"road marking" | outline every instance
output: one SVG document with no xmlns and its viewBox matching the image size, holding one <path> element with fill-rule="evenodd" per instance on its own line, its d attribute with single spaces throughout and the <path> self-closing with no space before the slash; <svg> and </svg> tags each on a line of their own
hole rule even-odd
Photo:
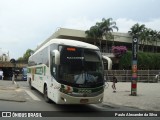
<svg viewBox="0 0 160 120">
<path fill-rule="evenodd" d="M 40 99 L 31 92 L 27 90 L 24 91 L 34 100 L 41 101 Z"/>
</svg>

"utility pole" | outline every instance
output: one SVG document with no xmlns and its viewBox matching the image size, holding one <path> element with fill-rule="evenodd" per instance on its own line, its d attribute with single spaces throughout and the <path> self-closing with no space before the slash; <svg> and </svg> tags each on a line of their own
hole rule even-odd
<svg viewBox="0 0 160 120">
<path fill-rule="evenodd" d="M 138 51 L 138 37 L 137 36 L 133 36 L 132 43 L 132 69 L 131 67 L 132 71 L 132 75 L 131 86 L 131 95 L 133 96 L 137 96 L 137 84 L 138 76 L 137 65 Z"/>
</svg>

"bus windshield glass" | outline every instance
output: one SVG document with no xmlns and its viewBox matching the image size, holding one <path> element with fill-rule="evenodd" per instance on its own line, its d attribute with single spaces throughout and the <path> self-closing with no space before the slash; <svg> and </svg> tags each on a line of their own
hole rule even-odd
<svg viewBox="0 0 160 120">
<path fill-rule="evenodd" d="M 91 49 L 80 48 L 68 46 L 59 46 L 60 56 L 60 62 L 58 76 L 58 81 L 63 84 L 69 85 L 77 87 L 91 87 L 100 86 L 104 84 L 103 74 L 102 59 L 100 55 L 100 51 Z"/>
</svg>

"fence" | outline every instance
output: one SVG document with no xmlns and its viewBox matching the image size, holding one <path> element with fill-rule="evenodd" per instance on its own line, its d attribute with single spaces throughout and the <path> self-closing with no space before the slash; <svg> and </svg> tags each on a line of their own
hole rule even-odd
<svg viewBox="0 0 160 120">
<path fill-rule="evenodd" d="M 132 79 L 132 71 L 130 70 L 107 70 L 105 71 L 106 75 L 106 80 L 108 81 L 112 81 L 113 77 L 113 72 L 117 78 L 118 81 L 121 82 L 130 82 Z M 156 75 L 159 75 L 160 77 L 160 70 L 138 70 L 138 82 L 158 82 L 160 78 L 159 79 L 159 76 L 157 80 Z"/>
</svg>

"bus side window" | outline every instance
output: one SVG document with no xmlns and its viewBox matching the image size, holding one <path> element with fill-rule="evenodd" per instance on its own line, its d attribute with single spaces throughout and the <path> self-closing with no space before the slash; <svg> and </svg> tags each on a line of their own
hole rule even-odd
<svg viewBox="0 0 160 120">
<path fill-rule="evenodd" d="M 53 65 L 55 65 L 55 55 L 54 57 L 53 55 L 52 60 Z"/>
<path fill-rule="evenodd" d="M 54 78 L 56 78 L 56 69 L 55 60 L 55 56 L 52 56 L 52 70 Z"/>
</svg>

